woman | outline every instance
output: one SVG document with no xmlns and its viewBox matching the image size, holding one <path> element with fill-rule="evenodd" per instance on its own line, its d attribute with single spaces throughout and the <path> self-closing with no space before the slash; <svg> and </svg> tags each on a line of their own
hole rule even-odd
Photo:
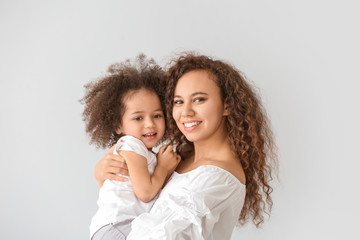
<svg viewBox="0 0 360 240">
<path fill-rule="evenodd" d="M 188 54 L 180 57 L 168 71 L 167 76 L 167 113 L 170 139 L 177 145 L 177 149 L 183 157 L 175 172 L 161 192 L 151 211 L 141 215 L 134 220 L 128 239 L 230 239 L 234 227 L 237 221 L 242 224 L 251 219 L 258 228 L 264 220 L 264 213 L 270 213 L 272 205 L 272 200 L 270 196 L 273 188 L 268 184 L 272 179 L 273 168 L 276 161 L 272 136 L 265 113 L 255 93 L 238 71 L 228 64 L 202 56 Z M 120 180 L 113 173 L 126 174 L 126 167 L 119 156 L 114 156 L 109 153 L 98 164 L 95 171 L 100 186 L 105 178 Z"/>
</svg>

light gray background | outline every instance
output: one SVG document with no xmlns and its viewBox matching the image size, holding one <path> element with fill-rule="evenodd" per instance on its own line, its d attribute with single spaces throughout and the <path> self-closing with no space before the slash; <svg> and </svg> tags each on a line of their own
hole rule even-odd
<svg viewBox="0 0 360 240">
<path fill-rule="evenodd" d="M 250 224 L 235 231 L 232 239 L 359 239 L 359 134 L 359 55 L 359 1 L 279 0 L 187 1 L 135 1 L 109 0 L 97 1 L 8 1 L 0 1 L 0 104 L 1 120 L 0 182 L 1 186 L 0 209 L 0 239 L 88 239 L 88 224 L 95 211 L 98 186 L 93 176 L 94 166 L 105 153 L 89 145 L 81 117 L 83 107 L 77 102 L 83 95 L 83 85 L 103 73 L 109 64 L 129 58 L 143 52 L 163 65 L 176 51 L 193 50 L 229 61 L 244 72 L 258 86 L 272 121 L 280 151 L 281 181 L 275 188 L 273 215 L 259 231 Z"/>
</svg>

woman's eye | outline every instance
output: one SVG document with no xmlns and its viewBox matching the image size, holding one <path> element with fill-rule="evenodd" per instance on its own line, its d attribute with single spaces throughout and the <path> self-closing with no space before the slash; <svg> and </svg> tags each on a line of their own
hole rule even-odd
<svg viewBox="0 0 360 240">
<path fill-rule="evenodd" d="M 205 100 L 205 98 L 196 98 L 192 101 L 197 102 L 201 102 Z"/>
</svg>

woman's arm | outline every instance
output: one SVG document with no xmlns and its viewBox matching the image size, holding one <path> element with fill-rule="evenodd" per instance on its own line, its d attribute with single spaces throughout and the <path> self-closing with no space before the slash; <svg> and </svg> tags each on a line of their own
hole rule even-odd
<svg viewBox="0 0 360 240">
<path fill-rule="evenodd" d="M 157 165 L 152 176 L 151 177 L 148 170 L 147 161 L 144 157 L 134 152 L 130 151 L 120 151 L 120 153 L 124 158 L 128 166 L 129 174 L 135 194 L 137 198 L 144 202 L 148 202 L 152 200 L 158 193 L 161 189 L 165 181 L 170 174 L 174 171 L 180 160 L 180 156 L 172 151 L 172 146 L 164 146 L 159 149 L 158 160 Z"/>
<path fill-rule="evenodd" d="M 98 182 L 100 188 L 101 188 L 105 180 L 107 179 L 119 181 L 125 181 L 129 180 L 127 178 L 116 175 L 117 174 L 121 174 L 126 176 L 129 175 L 127 166 L 125 161 L 123 157 L 120 155 L 113 154 L 116 145 L 115 145 L 109 149 L 107 153 L 97 164 L 95 168 L 95 173 L 94 171 L 95 178 Z"/>
</svg>

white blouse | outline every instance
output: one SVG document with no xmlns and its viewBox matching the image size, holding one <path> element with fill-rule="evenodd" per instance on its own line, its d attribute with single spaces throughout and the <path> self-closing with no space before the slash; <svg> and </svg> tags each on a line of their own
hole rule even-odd
<svg viewBox="0 0 360 240">
<path fill-rule="evenodd" d="M 150 239 L 169 239 L 173 240 L 180 239 L 220 239 L 222 240 L 231 238 L 233 229 L 238 219 L 243 206 L 246 192 L 246 186 L 240 182 L 237 178 L 227 171 L 219 167 L 211 165 L 203 165 L 191 171 L 182 174 L 174 173 L 162 191 L 149 213 L 144 213 L 137 217 L 132 223 L 132 230 L 128 236 L 127 240 Z"/>
</svg>

